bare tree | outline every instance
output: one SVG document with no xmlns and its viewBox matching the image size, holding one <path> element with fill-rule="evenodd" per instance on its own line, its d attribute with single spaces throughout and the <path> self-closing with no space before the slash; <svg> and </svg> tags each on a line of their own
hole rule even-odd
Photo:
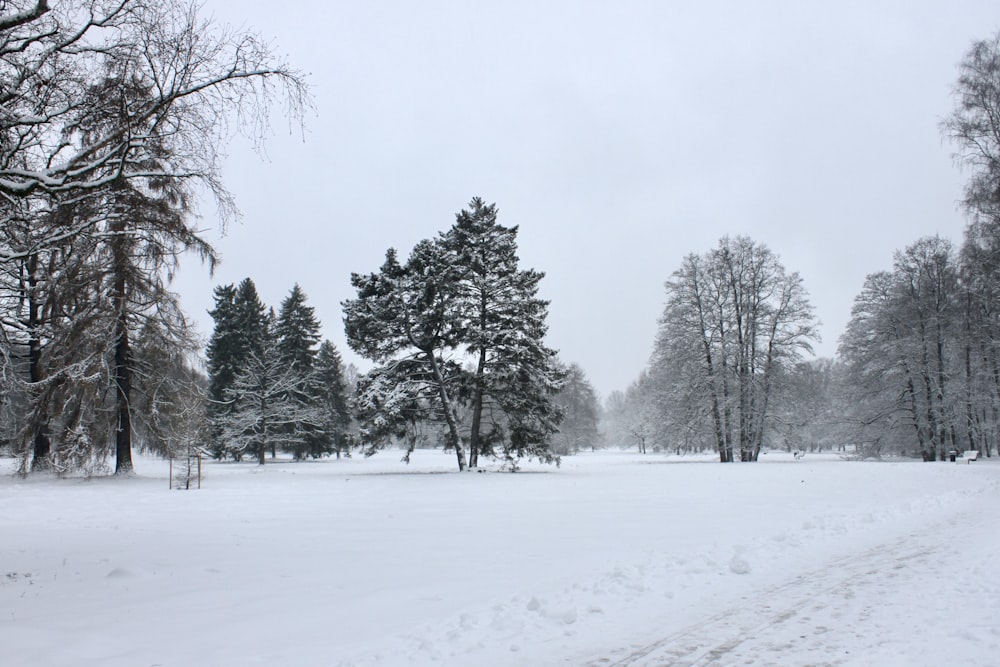
<svg viewBox="0 0 1000 667">
<path fill-rule="evenodd" d="M 1000 31 L 990 38 L 974 42 L 959 65 L 959 77 L 953 89 L 957 107 L 941 124 L 942 131 L 957 147 L 955 158 L 959 165 L 969 170 L 970 177 L 966 185 L 964 204 L 973 218 L 973 224 L 1000 225 Z"/>
<path fill-rule="evenodd" d="M 274 56 L 268 44 L 254 34 L 218 27 L 198 15 L 199 4 L 176 0 L 69 0 L 50 7 L 47 2 L 5 2 L 0 19 L 0 194 L 7 203 L 36 193 L 76 195 L 105 186 L 123 174 L 136 151 L 142 151 L 151 138 L 169 137 L 172 162 L 159 169 L 156 175 L 183 178 L 198 177 L 214 191 L 226 210 L 233 204 L 219 180 L 220 152 L 233 128 L 259 138 L 269 122 L 271 103 L 281 92 L 286 109 L 296 117 L 309 102 L 301 75 Z M 118 111 L 128 122 L 112 124 L 95 133 L 91 123 L 95 116 L 88 90 L 110 72 L 124 84 L 131 82 L 150 91 L 143 100 L 122 96 Z M 153 176 L 144 171 L 133 175 Z"/>
<path fill-rule="evenodd" d="M 746 237 L 723 238 L 716 249 L 702 256 L 689 255 L 666 284 L 667 300 L 651 363 L 663 422 L 683 426 L 672 435 L 674 440 L 692 426 L 711 429 L 721 462 L 733 461 L 736 450 L 741 461 L 756 461 L 763 446 L 775 383 L 781 380 L 781 370 L 793 366 L 817 338 L 813 313 L 800 277 L 795 273 L 788 274 L 770 249 Z"/>
<path fill-rule="evenodd" d="M 847 330 L 841 340 L 840 350 L 862 401 L 855 402 L 851 411 L 857 421 L 877 433 L 881 446 L 906 451 L 906 444 L 891 433 L 899 427 L 910 433 L 923 460 L 945 459 L 947 451 L 961 447 L 963 442 L 975 441 L 980 411 L 973 398 L 973 388 L 980 363 L 973 364 L 967 292 L 960 286 L 958 264 L 951 243 L 938 237 L 926 237 L 896 253 L 893 270 L 869 275 L 855 303 Z"/>
<path fill-rule="evenodd" d="M 954 111 L 941 125 L 942 132 L 956 145 L 955 160 L 970 174 L 966 184 L 964 203 L 969 219 L 961 254 L 961 276 L 964 295 L 963 375 L 964 379 L 964 415 L 967 426 L 967 443 L 970 448 L 984 450 L 988 455 L 997 437 L 997 425 L 1000 421 L 1000 312 L 997 308 L 1000 279 L 1000 31 L 989 38 L 974 42 L 959 65 L 959 76 L 953 91 L 956 102 Z"/>
<path fill-rule="evenodd" d="M 596 449 L 600 435 L 599 431 L 600 405 L 595 391 L 582 368 L 577 363 L 570 363 L 565 369 L 562 387 L 555 396 L 555 403 L 563 410 L 563 418 L 559 430 L 553 437 L 553 448 L 558 455 L 577 453 L 584 449 Z"/>
<path fill-rule="evenodd" d="M 60 347 L 71 339 L 55 325 L 71 321 L 68 331 L 79 331 L 87 313 L 114 312 L 112 329 L 100 329 L 114 341 L 112 361 L 102 356 L 110 349 L 97 344 L 84 348 L 111 367 L 116 402 L 117 471 L 131 471 L 131 399 L 130 332 L 142 326 L 143 314 L 172 311 L 173 297 L 166 288 L 181 254 L 193 249 L 212 263 L 215 253 L 189 224 L 196 211 L 196 185 L 213 193 L 223 225 L 237 210 L 220 177 L 222 152 L 234 131 L 261 140 L 275 102 L 281 101 L 290 118 L 300 120 L 309 98 L 302 76 L 274 55 L 269 45 L 254 34 L 218 26 L 199 16 L 199 4 L 182 0 L 69 0 L 54 4 L 13 0 L 0 6 L 0 219 L 5 233 L 0 242 L 0 266 L 7 277 L 5 327 L 26 342 L 29 356 L 28 393 L 40 400 L 55 400 L 57 386 L 95 361 L 76 358 Z M 43 462 L 50 448 L 50 411 L 42 406 L 33 420 L 34 460 Z M 69 286 L 88 283 L 64 280 L 70 268 L 82 266 L 93 272 L 101 288 L 66 293 Z"/>
</svg>

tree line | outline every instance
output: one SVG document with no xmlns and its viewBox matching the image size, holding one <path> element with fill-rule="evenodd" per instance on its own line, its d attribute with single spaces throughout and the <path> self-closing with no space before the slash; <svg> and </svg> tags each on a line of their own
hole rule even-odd
<svg viewBox="0 0 1000 667">
<path fill-rule="evenodd" d="M 603 410 L 581 367 L 562 362 L 546 342 L 548 303 L 537 295 L 544 273 L 519 265 L 516 226 L 501 225 L 496 206 L 476 197 L 456 215 L 454 224 L 401 255 L 391 247 L 377 270 L 350 275 L 356 296 L 342 303 L 348 346 L 374 365 L 362 376 L 345 367 L 333 343 L 320 341 L 320 325 L 297 284 L 275 312 L 261 302 L 251 279 L 215 288 L 214 329 L 200 369 L 198 343 L 169 283 L 183 256 L 192 252 L 213 268 L 217 254 L 195 226 L 197 190 L 208 188 L 225 223 L 236 208 L 220 177 L 220 151 L 234 128 L 261 138 L 273 102 L 281 96 L 296 119 L 310 102 L 304 80 L 253 34 L 214 25 L 182 0 L 69 0 L 50 7 L 44 0 L 15 0 L 0 7 L 0 437 L 24 470 L 101 471 L 113 460 L 116 473 L 130 473 L 134 447 L 167 454 L 197 446 L 219 458 L 264 460 L 280 451 L 301 458 L 402 446 L 406 452 L 437 443 L 454 453 L 457 469 L 474 469 L 487 457 L 514 469 L 525 456 L 558 463 L 558 456 L 606 444 L 679 451 L 715 451 L 721 461 L 755 461 L 767 448 L 851 447 L 865 457 L 902 452 L 933 461 L 963 448 L 995 453 L 1000 409 L 1000 329 L 996 304 L 1000 265 L 1000 35 L 975 43 L 961 62 L 953 112 L 941 125 L 969 176 L 963 204 L 970 220 L 959 247 L 940 237 L 920 239 L 895 254 L 892 268 L 866 277 L 835 360 L 807 359 L 817 335 L 815 318 L 802 279 L 765 245 L 746 236 L 724 237 L 713 249 L 687 255 L 665 284 L 665 304 L 648 367 L 627 390 L 609 395 Z"/>
<path fill-rule="evenodd" d="M 687 256 L 665 285 L 666 301 L 649 365 L 627 391 L 611 394 L 605 407 L 608 442 L 635 447 L 694 451 L 715 450 L 721 461 L 756 461 L 765 444 L 779 448 L 852 447 L 859 456 L 910 455 L 930 461 L 948 459 L 951 453 L 974 449 L 988 456 L 997 451 L 1000 422 L 1000 311 L 996 308 L 1000 279 L 1000 33 L 989 39 L 975 42 L 962 60 L 955 90 L 956 109 L 941 124 L 942 133 L 956 146 L 955 160 L 969 173 L 963 204 L 969 220 L 959 247 L 940 237 L 921 238 L 894 254 L 892 268 L 868 275 L 853 305 L 851 319 L 839 342 L 837 360 L 805 360 L 816 337 L 815 320 L 799 276 L 787 272 L 767 246 L 746 237 L 724 238 L 708 253 Z"/>
</svg>

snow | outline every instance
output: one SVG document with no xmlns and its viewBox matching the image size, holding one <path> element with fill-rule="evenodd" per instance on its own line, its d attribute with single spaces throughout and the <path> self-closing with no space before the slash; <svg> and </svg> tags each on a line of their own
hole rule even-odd
<svg viewBox="0 0 1000 667">
<path fill-rule="evenodd" d="M 1000 494 L 1000 460 L 988 459 L 969 464 L 841 461 L 837 456 L 767 454 L 755 465 L 712 463 L 711 459 L 607 452 L 566 457 L 561 468 L 529 464 L 522 473 L 454 473 L 454 455 L 418 449 L 408 467 L 394 451 L 366 459 L 207 465 L 202 490 L 170 491 L 165 462 L 139 457 L 135 478 L 0 478 L 0 641 L 5 665 L 336 665 L 357 667 L 436 665 L 992 665 L 1000 649 L 1000 535 L 996 510 Z"/>
</svg>

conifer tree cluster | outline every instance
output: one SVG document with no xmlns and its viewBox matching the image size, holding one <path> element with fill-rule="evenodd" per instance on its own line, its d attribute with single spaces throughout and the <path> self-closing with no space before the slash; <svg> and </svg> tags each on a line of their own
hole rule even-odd
<svg viewBox="0 0 1000 667">
<path fill-rule="evenodd" d="M 349 448 L 348 428 L 350 420 L 342 360 L 335 346 L 329 341 L 320 342 L 320 324 L 300 287 L 296 284 L 281 304 L 278 313 L 262 304 L 252 279 L 246 278 L 238 285 L 221 285 L 214 290 L 215 307 L 211 312 L 215 325 L 207 350 L 208 380 L 208 418 L 211 428 L 211 452 L 217 458 L 230 457 L 237 460 L 249 455 L 263 465 L 269 452 L 273 459 L 279 450 L 293 455 L 296 459 L 315 458 L 336 452 L 338 456 Z"/>
</svg>

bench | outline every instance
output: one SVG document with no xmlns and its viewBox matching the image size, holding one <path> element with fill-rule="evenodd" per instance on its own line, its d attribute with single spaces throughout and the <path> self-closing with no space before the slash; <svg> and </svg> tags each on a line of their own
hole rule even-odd
<svg viewBox="0 0 1000 667">
<path fill-rule="evenodd" d="M 977 460 L 980 458 L 980 451 L 976 450 L 969 450 L 963 452 L 961 458 L 966 460 L 967 464 Z"/>
</svg>

